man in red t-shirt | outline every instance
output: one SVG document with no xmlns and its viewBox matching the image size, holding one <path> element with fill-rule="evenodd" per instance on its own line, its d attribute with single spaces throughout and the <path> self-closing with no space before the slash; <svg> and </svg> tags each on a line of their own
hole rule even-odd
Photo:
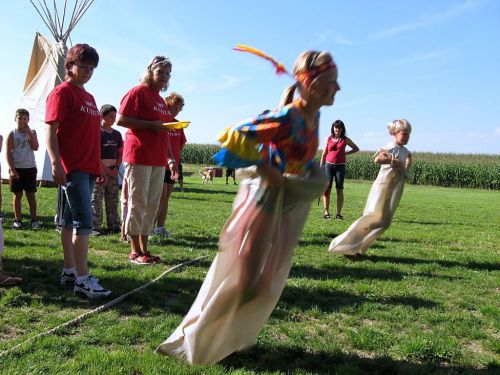
<svg viewBox="0 0 500 375">
<path fill-rule="evenodd" d="M 95 277 L 89 275 L 87 258 L 89 235 L 92 231 L 92 218 L 91 195 L 97 177 L 102 183 L 102 175 L 100 141 L 100 115 L 93 96 L 85 90 L 84 85 L 91 79 L 93 71 L 98 64 L 99 57 L 95 49 L 86 44 L 77 44 L 68 51 L 65 61 L 66 79 L 48 95 L 45 115 L 47 148 L 52 164 L 53 181 L 63 187 L 66 201 L 63 206 L 61 238 L 64 255 L 64 266 L 60 279 L 61 285 L 73 286 L 73 291 L 89 298 L 107 296 L 111 293 L 100 285 Z"/>
<path fill-rule="evenodd" d="M 156 219 L 156 228 L 153 230 L 155 235 L 167 237 L 171 236 L 171 233 L 165 229 L 165 223 L 168 210 L 168 202 L 175 183 L 175 180 L 171 178 L 171 173 L 167 166 L 165 173 L 163 188 L 161 198 L 160 205 Z M 177 166 L 179 171 L 179 179 L 181 171 L 180 164 L 181 153 L 184 146 L 187 141 L 183 129 L 175 129 L 168 132 L 171 147 L 174 158 L 177 162 Z M 172 91 L 165 99 L 165 103 L 171 115 L 175 118 L 182 109 L 184 105 L 184 98 L 179 94 Z"/>
<path fill-rule="evenodd" d="M 148 253 L 148 235 L 152 232 L 161 195 L 165 164 L 169 166 L 173 179 L 177 179 L 177 170 L 176 161 L 173 157 L 166 128 L 162 124 L 173 120 L 159 92 L 167 89 L 172 66 L 170 60 L 163 56 L 156 56 L 148 66 L 141 80 L 141 84 L 133 88 L 125 95 L 120 104 L 119 113 L 117 124 L 128 129 L 125 135 L 123 158 L 125 165 L 125 177 L 128 188 L 128 213 L 125 224 L 125 229 L 131 240 L 131 252 L 129 256 L 130 261 L 135 264 L 151 264 L 156 263 L 161 259 Z"/>
</svg>

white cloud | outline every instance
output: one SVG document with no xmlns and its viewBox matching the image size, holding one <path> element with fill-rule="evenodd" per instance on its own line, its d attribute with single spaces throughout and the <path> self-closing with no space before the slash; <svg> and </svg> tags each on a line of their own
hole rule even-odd
<svg viewBox="0 0 500 375">
<path fill-rule="evenodd" d="M 451 54 L 451 48 L 445 48 L 445 49 L 430 51 L 416 54 L 412 56 L 402 58 L 395 61 L 395 65 L 402 65 L 427 61 L 444 61 L 449 59 Z"/>
<path fill-rule="evenodd" d="M 459 16 L 485 4 L 489 0 L 467 0 L 460 3 L 455 3 L 443 11 L 428 15 L 415 20 L 410 20 L 402 24 L 397 25 L 378 31 L 371 35 L 369 39 L 373 39 L 375 40 L 389 38 L 403 33 L 423 29 L 432 25 L 444 22 L 448 19 Z"/>
</svg>

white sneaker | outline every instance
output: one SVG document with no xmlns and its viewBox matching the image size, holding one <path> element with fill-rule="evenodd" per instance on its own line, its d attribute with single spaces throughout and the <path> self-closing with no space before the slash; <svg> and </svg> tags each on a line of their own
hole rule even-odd
<svg viewBox="0 0 500 375">
<path fill-rule="evenodd" d="M 69 273 L 69 274 L 63 271 L 60 276 L 60 282 L 61 286 L 74 286 L 75 280 L 76 282 L 76 277 L 77 277 L 75 273 Z"/>
<path fill-rule="evenodd" d="M 41 227 L 41 225 L 39 221 L 37 220 L 33 220 L 32 219 L 31 224 L 32 229 L 40 229 Z"/>
<path fill-rule="evenodd" d="M 22 229 L 22 221 L 14 220 L 13 225 L 13 229 L 17 230 Z"/>
<path fill-rule="evenodd" d="M 171 237 L 172 233 L 168 231 L 163 227 L 158 227 L 154 229 L 154 234 L 158 236 L 167 237 Z"/>
<path fill-rule="evenodd" d="M 81 294 L 88 298 L 96 298 L 109 296 L 112 291 L 104 289 L 98 282 L 98 279 L 90 275 L 80 283 L 75 282 L 74 289 L 74 294 Z"/>
</svg>

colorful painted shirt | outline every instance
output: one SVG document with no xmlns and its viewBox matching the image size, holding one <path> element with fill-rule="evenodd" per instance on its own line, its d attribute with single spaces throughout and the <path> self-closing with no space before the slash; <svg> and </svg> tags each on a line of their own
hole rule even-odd
<svg viewBox="0 0 500 375">
<path fill-rule="evenodd" d="M 256 165 L 268 164 L 279 168 L 282 172 L 299 175 L 304 174 L 311 166 L 318 147 L 318 126 L 313 129 L 308 128 L 299 105 L 299 101 L 295 101 L 289 105 L 240 123 L 233 128 L 226 128 L 217 139 L 221 142 L 221 150 L 212 157 L 218 165 L 233 168 L 241 168 Z M 319 124 L 319 111 L 315 123 Z"/>
</svg>

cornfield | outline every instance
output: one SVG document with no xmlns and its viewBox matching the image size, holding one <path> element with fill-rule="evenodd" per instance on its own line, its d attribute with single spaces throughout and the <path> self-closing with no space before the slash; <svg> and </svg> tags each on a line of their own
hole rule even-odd
<svg viewBox="0 0 500 375">
<path fill-rule="evenodd" d="M 413 163 L 409 183 L 417 185 L 430 185 L 447 187 L 476 188 L 500 190 L 500 155 L 447 154 L 419 153 L 415 152 L 413 156 Z M 348 156 L 346 171 L 346 179 L 372 180 L 376 178 L 379 168 L 372 160 L 374 152 L 364 151 Z M 219 150 L 219 146 L 207 144 L 187 144 L 182 153 L 183 162 L 191 164 L 203 164 L 208 165 L 213 164 L 212 156 Z M 319 150 L 317 160 L 321 154 Z"/>
</svg>

